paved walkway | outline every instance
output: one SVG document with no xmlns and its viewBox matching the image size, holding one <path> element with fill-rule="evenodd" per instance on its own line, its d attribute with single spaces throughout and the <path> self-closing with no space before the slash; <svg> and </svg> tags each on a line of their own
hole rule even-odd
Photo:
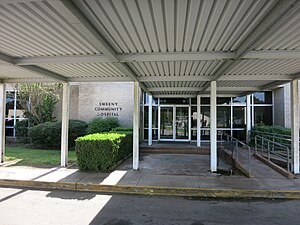
<svg viewBox="0 0 300 225">
<path fill-rule="evenodd" d="M 110 173 L 103 173 L 81 172 L 76 169 L 60 168 L 60 167 L 48 169 L 21 167 L 0 167 L 0 186 L 14 186 L 39 188 L 62 189 L 85 191 L 114 192 L 144 194 L 173 195 L 208 197 L 245 197 L 284 198 L 300 198 L 300 179 L 288 179 L 280 175 L 267 178 L 247 178 L 242 175 L 236 175 L 228 176 L 209 172 L 209 156 L 205 155 L 153 154 L 141 155 L 140 168 L 138 172 L 131 169 L 131 159 L 127 160 L 115 170 Z M 228 169 L 228 165 L 221 161 L 220 163 L 223 167 Z"/>
</svg>

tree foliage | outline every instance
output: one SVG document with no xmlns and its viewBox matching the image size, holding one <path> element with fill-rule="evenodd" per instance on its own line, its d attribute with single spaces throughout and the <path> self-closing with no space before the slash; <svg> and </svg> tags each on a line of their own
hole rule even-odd
<svg viewBox="0 0 300 225">
<path fill-rule="evenodd" d="M 25 110 L 24 116 L 28 119 L 30 126 L 35 125 L 46 122 L 50 122 L 54 120 L 53 114 L 56 104 L 59 100 L 59 92 L 62 86 L 61 84 L 57 83 L 50 84 L 34 83 L 25 83 L 16 85 L 17 94 L 21 105 Z"/>
</svg>

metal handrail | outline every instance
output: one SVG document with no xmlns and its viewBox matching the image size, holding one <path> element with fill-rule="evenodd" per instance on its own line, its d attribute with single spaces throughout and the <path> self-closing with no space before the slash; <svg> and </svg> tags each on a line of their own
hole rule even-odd
<svg viewBox="0 0 300 225">
<path fill-rule="evenodd" d="M 269 139 L 263 136 L 257 135 L 256 134 L 254 138 L 255 142 L 255 151 L 256 155 L 258 152 L 258 148 L 260 148 L 261 152 L 261 155 L 264 156 L 267 154 L 268 161 L 272 161 L 271 160 L 272 157 L 276 158 L 275 157 L 285 160 L 288 172 L 290 172 L 291 165 L 291 161 L 290 157 L 291 155 L 290 151 L 291 151 L 289 147 L 283 144 Z"/>
<path fill-rule="evenodd" d="M 263 136 L 268 139 L 281 144 L 290 148 L 291 150 L 291 142 L 292 144 L 291 136 L 289 135 L 279 134 L 267 132 L 257 131 L 250 131 L 255 135 L 252 135 L 252 137 L 256 135 L 254 134 L 257 134 L 261 136 Z"/>
<path fill-rule="evenodd" d="M 231 151 L 231 155 L 234 160 L 235 157 L 235 160 L 239 161 L 239 157 L 242 153 L 243 154 L 240 148 L 240 147 L 249 149 L 248 150 L 248 165 L 249 173 L 251 173 L 252 167 L 252 162 L 251 157 L 252 155 L 250 146 L 226 133 L 222 131 L 221 132 L 221 146 L 224 146 L 224 142 L 226 144 L 225 148 Z M 223 137 L 225 137 L 225 141 L 224 139 Z"/>
</svg>

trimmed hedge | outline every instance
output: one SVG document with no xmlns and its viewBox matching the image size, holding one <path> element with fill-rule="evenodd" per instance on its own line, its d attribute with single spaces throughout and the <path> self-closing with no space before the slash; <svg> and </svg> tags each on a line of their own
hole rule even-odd
<svg viewBox="0 0 300 225">
<path fill-rule="evenodd" d="M 61 144 L 61 122 L 46 122 L 33 127 L 29 128 L 28 132 L 28 136 L 32 144 L 39 146 L 50 147 L 59 147 Z M 73 147 L 75 144 L 75 140 L 76 138 L 87 134 L 87 128 L 88 126 L 86 122 L 78 120 L 69 120 L 69 132 L 68 141 L 69 147 Z"/>
<path fill-rule="evenodd" d="M 292 129 L 279 126 L 271 126 L 259 125 L 255 127 L 251 130 L 251 145 L 254 145 L 254 137 L 257 131 L 257 134 L 259 134 L 259 132 L 263 132 L 271 134 L 284 135 L 292 136 L 291 135 L 291 130 Z M 290 144 L 290 141 L 281 139 L 282 138 L 276 138 L 275 136 L 274 140 L 272 137 L 272 141 L 273 140 L 276 142 L 286 145 L 286 144 Z"/>
<path fill-rule="evenodd" d="M 108 117 L 110 118 L 95 118 L 90 121 L 88 125 L 88 133 L 90 134 L 97 133 L 108 132 L 112 130 L 112 129 L 120 126 L 118 119 L 119 118 L 112 117 Z"/>
<path fill-rule="evenodd" d="M 17 121 L 15 126 L 16 136 L 18 140 L 19 141 L 25 143 L 27 143 L 29 141 L 28 138 L 28 120 L 26 119 L 27 120 L 23 120 Z"/>
<path fill-rule="evenodd" d="M 289 128 L 287 128 L 279 126 L 271 126 L 259 125 L 255 127 L 252 130 L 252 132 L 256 132 L 256 131 L 260 132 L 264 132 L 278 134 L 287 135 L 291 135 L 291 129 Z"/>
<path fill-rule="evenodd" d="M 133 128 L 129 128 L 119 127 L 115 127 L 117 128 L 113 128 L 112 131 L 113 132 L 119 132 L 117 133 L 122 132 L 131 132 L 132 133 L 133 132 Z"/>
<path fill-rule="evenodd" d="M 83 171 L 106 171 L 115 166 L 119 162 L 126 157 L 131 154 L 133 145 L 132 140 L 132 133 L 125 134 L 123 133 L 96 133 L 77 138 L 75 147 L 76 153 L 78 160 L 79 169 Z"/>
</svg>

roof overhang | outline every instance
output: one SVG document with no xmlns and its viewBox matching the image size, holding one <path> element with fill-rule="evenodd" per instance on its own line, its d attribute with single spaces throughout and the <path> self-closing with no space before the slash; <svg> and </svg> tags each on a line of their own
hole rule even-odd
<svg viewBox="0 0 300 225">
<path fill-rule="evenodd" d="M 0 0 L 1 23 L 0 28 L 0 81 L 7 83 L 38 82 L 108 82 L 139 81 L 143 90 L 160 97 L 195 96 L 199 94 L 209 94 L 209 81 L 217 81 L 217 90 L 220 95 L 236 95 L 270 89 L 300 77 L 300 38 L 299 33 L 300 21 L 300 1 L 292 0 L 225 1 L 221 0 L 211 1 L 139 1 L 81 0 Z"/>
</svg>

